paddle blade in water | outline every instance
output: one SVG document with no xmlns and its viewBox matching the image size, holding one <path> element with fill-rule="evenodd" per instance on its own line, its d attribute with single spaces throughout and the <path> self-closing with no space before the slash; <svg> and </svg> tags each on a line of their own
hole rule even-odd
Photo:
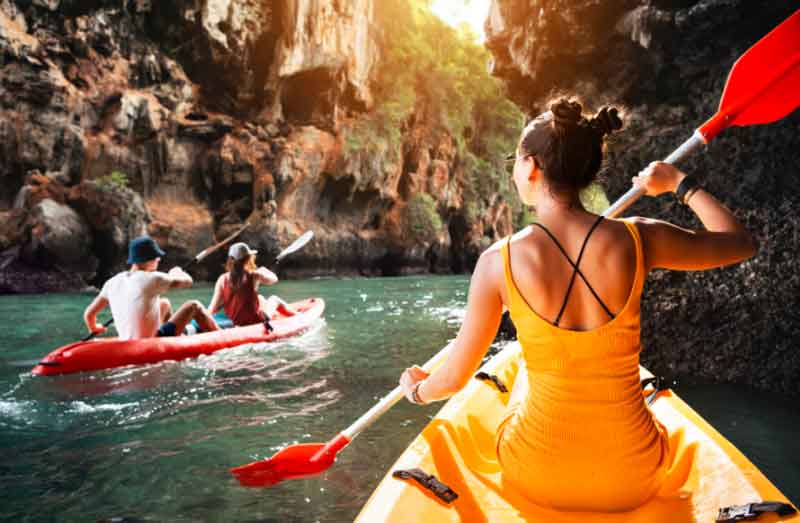
<svg viewBox="0 0 800 523">
<path fill-rule="evenodd" d="M 317 475 L 325 471 L 333 464 L 337 453 L 349 443 L 349 439 L 343 434 L 339 434 L 326 444 L 316 443 L 291 445 L 279 451 L 270 458 L 234 468 L 230 470 L 242 486 L 251 487 L 268 487 L 289 479 L 299 479 Z"/>
<path fill-rule="evenodd" d="M 718 112 L 699 128 L 706 142 L 714 138 L 717 134 L 730 125 L 742 126 L 769 123 L 784 117 L 800 106 L 800 11 L 797 11 L 755 44 L 738 59 L 730 73 L 721 100 Z"/>
<path fill-rule="evenodd" d="M 324 448 L 325 444 L 300 444 L 287 447 L 279 451 L 270 458 L 230 469 L 242 486 L 253 487 L 271 486 L 287 479 L 296 479 L 319 474 L 331 465 L 312 461 L 312 457 Z"/>
</svg>

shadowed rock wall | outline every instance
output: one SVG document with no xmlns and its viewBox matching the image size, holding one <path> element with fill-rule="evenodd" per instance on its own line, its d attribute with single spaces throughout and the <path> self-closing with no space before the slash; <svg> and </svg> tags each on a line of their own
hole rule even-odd
<svg viewBox="0 0 800 523">
<path fill-rule="evenodd" d="M 493 55 L 493 73 L 504 80 L 513 99 L 531 116 L 546 109 L 547 100 L 558 94 L 575 94 L 593 109 L 609 103 L 624 107 L 626 127 L 611 144 L 605 170 L 609 200 L 621 196 L 629 186 L 631 177 L 651 161 L 664 158 L 716 111 L 727 75 L 737 57 L 799 7 L 795 3 L 764 1 L 620 0 L 603 2 L 572 0 L 494 0 L 487 23 L 487 45 Z M 800 193 L 796 186 L 796 175 L 800 168 L 800 115 L 796 113 L 770 126 L 729 129 L 681 166 L 698 177 L 712 193 L 736 211 L 761 244 L 756 258 L 733 267 L 705 272 L 656 272 L 649 278 L 643 302 L 643 362 L 655 373 L 713 381 L 728 381 L 795 394 L 800 393 L 800 316 L 800 279 L 796 267 L 800 236 Z M 690 227 L 701 226 L 691 213 L 668 197 L 641 200 L 625 213 L 659 218 Z"/>
</svg>

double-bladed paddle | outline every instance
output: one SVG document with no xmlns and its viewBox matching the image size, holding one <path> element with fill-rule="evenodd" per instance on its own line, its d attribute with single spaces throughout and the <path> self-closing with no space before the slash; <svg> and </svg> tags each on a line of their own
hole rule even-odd
<svg viewBox="0 0 800 523">
<path fill-rule="evenodd" d="M 702 145 L 707 143 L 728 126 L 734 125 L 741 126 L 770 123 L 787 115 L 800 105 L 800 12 L 799 10 L 755 44 L 737 60 L 730 72 L 717 113 L 697 129 L 691 138 L 685 142 L 664 161 L 674 164 Z M 284 480 L 314 476 L 328 469 L 333 463 L 337 453 L 362 431 L 373 423 L 403 397 L 401 388 L 397 387 L 352 424 L 327 443 L 291 445 L 279 451 L 270 458 L 231 469 L 241 485 L 251 487 L 271 486 Z M 607 217 L 616 217 L 645 193 L 643 189 L 633 187 L 603 213 Z M 444 360 L 450 346 L 449 344 L 422 367 L 428 372 Z"/>
</svg>

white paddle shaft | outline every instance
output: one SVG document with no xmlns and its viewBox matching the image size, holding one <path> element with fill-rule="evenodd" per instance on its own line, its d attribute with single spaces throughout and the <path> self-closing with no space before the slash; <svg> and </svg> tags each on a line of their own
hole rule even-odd
<svg viewBox="0 0 800 523">
<path fill-rule="evenodd" d="M 384 397 L 357 420 L 342 432 L 350 441 L 376 421 L 386 412 L 392 408 L 404 395 L 401 387 L 399 385 Z M 425 363 L 422 367 L 425 371 L 430 373 L 442 364 L 446 358 L 453 343 L 451 342 Z"/>
<path fill-rule="evenodd" d="M 603 216 L 609 218 L 617 217 L 644 194 L 644 190 L 634 186 L 630 189 L 612 205 L 603 212 Z M 699 131 L 695 131 L 693 135 L 667 157 L 664 161 L 670 164 L 674 164 L 686 157 L 693 151 L 706 143 Z"/>
</svg>

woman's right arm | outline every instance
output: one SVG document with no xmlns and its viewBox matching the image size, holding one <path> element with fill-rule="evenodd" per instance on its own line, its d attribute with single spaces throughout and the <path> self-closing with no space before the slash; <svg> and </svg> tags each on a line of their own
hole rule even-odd
<svg viewBox="0 0 800 523">
<path fill-rule="evenodd" d="M 734 264 L 753 257 L 757 250 L 756 241 L 727 207 L 701 188 L 690 194 L 687 203 L 703 224 L 706 230 L 690 230 L 659 220 L 640 218 L 636 220 L 643 237 L 648 269 L 659 268 L 678 270 L 703 270 Z M 661 162 L 653 162 L 638 176 L 633 179 L 634 184 L 645 189 L 648 196 L 657 196 L 666 192 L 674 192 L 686 175 L 672 165 Z"/>
</svg>

